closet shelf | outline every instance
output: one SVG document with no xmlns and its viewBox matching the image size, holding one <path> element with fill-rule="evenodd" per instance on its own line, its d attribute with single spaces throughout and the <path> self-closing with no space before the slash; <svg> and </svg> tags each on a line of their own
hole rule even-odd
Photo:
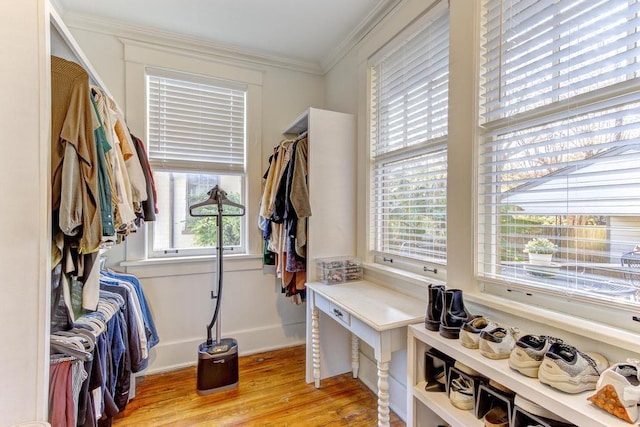
<svg viewBox="0 0 640 427">
<path fill-rule="evenodd" d="M 476 418 L 472 410 L 463 410 L 456 408 L 451 405 L 450 401 L 445 392 L 425 392 L 426 381 L 421 381 L 413 387 L 413 395 L 444 420 L 453 425 L 469 427 L 482 427 L 483 422 Z"/>
<path fill-rule="evenodd" d="M 421 324 L 408 326 L 409 350 L 414 352 L 409 359 L 415 361 L 408 364 L 408 377 L 411 382 L 412 397 L 418 400 L 451 424 L 465 427 L 475 425 L 459 419 L 461 411 L 450 404 L 443 392 L 441 397 L 436 393 L 424 393 L 424 384 L 420 387 L 424 370 L 417 364 L 424 363 L 424 352 L 430 347 L 435 348 L 503 385 L 526 398 L 557 414 L 570 422 L 580 426 L 607 427 L 627 426 L 628 424 L 591 404 L 586 399 L 594 392 L 590 391 L 577 394 L 567 394 L 540 383 L 537 379 L 527 377 L 514 371 L 509 367 L 507 359 L 493 360 L 483 357 L 478 350 L 468 349 L 459 344 L 458 340 L 447 339 L 434 332 L 427 330 Z M 413 415 L 408 413 L 409 418 Z"/>
<path fill-rule="evenodd" d="M 295 119 L 283 132 L 283 134 L 294 134 L 298 135 L 303 132 L 308 130 L 309 126 L 309 121 L 310 109 L 308 109 Z"/>
</svg>

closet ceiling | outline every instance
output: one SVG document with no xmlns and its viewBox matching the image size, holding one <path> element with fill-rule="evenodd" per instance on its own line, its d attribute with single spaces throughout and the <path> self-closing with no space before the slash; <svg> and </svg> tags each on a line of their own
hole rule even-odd
<svg viewBox="0 0 640 427">
<path fill-rule="evenodd" d="M 252 53 L 287 58 L 320 64 L 343 48 L 343 43 L 356 41 L 400 0 L 180 0 L 53 0 L 64 20 L 70 19 L 73 28 L 73 22 L 90 21 L 95 18 L 133 27 L 183 35 Z"/>
</svg>

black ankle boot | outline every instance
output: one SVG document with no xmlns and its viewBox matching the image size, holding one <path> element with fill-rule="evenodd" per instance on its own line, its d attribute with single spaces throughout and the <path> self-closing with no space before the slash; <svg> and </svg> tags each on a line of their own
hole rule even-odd
<svg viewBox="0 0 640 427">
<path fill-rule="evenodd" d="M 443 304 L 442 312 L 440 321 L 439 332 L 443 337 L 451 339 L 458 339 L 460 330 L 463 324 L 473 318 L 464 306 L 462 289 L 450 289 L 444 291 L 442 296 Z"/>
<path fill-rule="evenodd" d="M 425 320 L 425 328 L 432 331 L 437 331 L 439 330 L 443 306 L 443 300 L 442 295 L 445 289 L 444 285 L 438 285 L 428 284 L 428 302 Z"/>
</svg>

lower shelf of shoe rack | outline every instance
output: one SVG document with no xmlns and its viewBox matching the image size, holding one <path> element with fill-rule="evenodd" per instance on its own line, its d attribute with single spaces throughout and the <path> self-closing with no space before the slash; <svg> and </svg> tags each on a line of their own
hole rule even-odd
<svg viewBox="0 0 640 427">
<path fill-rule="evenodd" d="M 510 368 L 507 360 L 492 360 L 481 355 L 479 351 L 463 347 L 457 340 L 447 339 L 434 332 L 425 329 L 422 324 L 408 326 L 408 339 L 415 342 L 409 344 L 409 350 L 414 349 L 413 365 L 424 364 L 424 347 L 433 347 L 514 391 L 524 397 L 578 426 L 601 427 L 621 427 L 629 424 L 593 405 L 586 398 L 594 393 L 590 391 L 577 394 L 567 394 L 541 383 L 537 379 L 524 376 Z M 412 385 L 412 396 L 453 426 L 465 427 L 482 426 L 482 421 L 476 418 L 472 411 L 463 411 L 451 405 L 445 393 L 431 392 L 424 391 L 424 378 L 419 378 L 418 372 L 424 374 L 424 369 L 410 364 L 408 368 L 409 378 L 413 378 Z M 417 425 L 416 419 L 406 425 Z M 414 416 L 408 412 L 407 417 Z"/>
<path fill-rule="evenodd" d="M 475 417 L 472 410 L 462 410 L 452 406 L 446 392 L 428 392 L 424 391 L 426 382 L 422 381 L 414 386 L 413 392 L 415 397 L 428 407 L 442 419 L 453 425 L 469 427 L 482 426 L 483 422 Z"/>
</svg>

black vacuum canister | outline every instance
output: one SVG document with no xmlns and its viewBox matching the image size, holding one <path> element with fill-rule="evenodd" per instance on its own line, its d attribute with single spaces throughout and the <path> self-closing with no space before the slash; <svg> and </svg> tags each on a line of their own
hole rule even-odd
<svg viewBox="0 0 640 427">
<path fill-rule="evenodd" d="M 238 366 L 238 353 L 237 340 L 230 338 L 224 338 L 219 341 L 215 341 L 211 344 L 203 343 L 199 346 L 199 354 L 197 372 L 197 394 L 204 395 L 220 391 L 228 390 L 237 386 L 239 381 Z"/>
</svg>

